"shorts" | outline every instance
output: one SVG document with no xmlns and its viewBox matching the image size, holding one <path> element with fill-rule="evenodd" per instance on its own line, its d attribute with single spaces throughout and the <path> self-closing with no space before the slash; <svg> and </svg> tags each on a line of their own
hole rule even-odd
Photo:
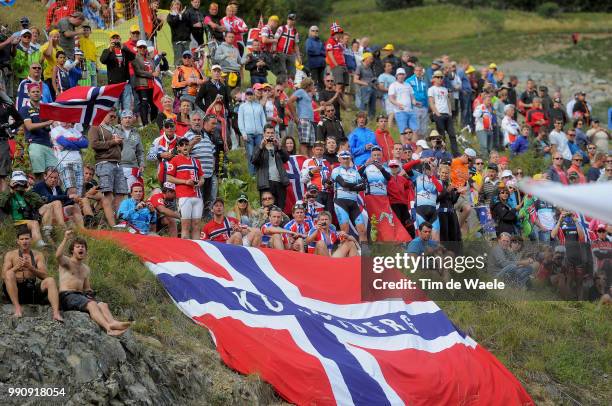
<svg viewBox="0 0 612 406">
<path fill-rule="evenodd" d="M 335 199 L 334 204 L 334 208 L 338 221 L 340 225 L 346 224 L 350 222 L 354 224 L 354 225 L 365 224 L 364 218 L 361 213 L 361 209 L 356 201 L 347 199 Z"/>
<path fill-rule="evenodd" d="M 315 141 L 315 128 L 313 124 L 310 120 L 304 119 L 300 119 L 298 126 L 298 139 L 299 143 L 304 145 L 313 146 Z"/>
<path fill-rule="evenodd" d="M 181 220 L 201 220 L 204 207 L 204 203 L 202 199 L 198 197 L 182 197 L 178 199 L 178 203 L 179 211 L 181 216 Z"/>
<path fill-rule="evenodd" d="M 332 76 L 336 84 L 344 85 L 345 86 L 349 84 L 349 76 L 348 71 L 346 66 L 337 66 L 331 69 Z"/>
<path fill-rule="evenodd" d="M 12 167 L 12 161 L 10 153 L 10 147 L 7 139 L 0 139 L 0 177 L 7 177 L 11 175 Z"/>
<path fill-rule="evenodd" d="M 99 189 L 102 193 L 111 192 L 118 194 L 128 194 L 129 192 L 126 179 L 122 169 L 118 163 L 114 162 L 101 162 L 95 165 L 95 170 L 96 174 L 99 178 Z"/>
<path fill-rule="evenodd" d="M 57 159 L 54 154 L 52 148 L 42 145 L 33 143 L 29 145 L 28 149 L 30 164 L 31 162 L 32 173 L 44 173 L 47 167 L 55 167 L 58 163 Z"/>
<path fill-rule="evenodd" d="M 83 183 L 83 167 L 82 163 L 72 162 L 74 163 L 62 163 L 58 165 L 58 169 L 62 183 L 63 183 L 64 189 L 75 188 L 77 190 L 79 197 L 82 193 Z"/>
<path fill-rule="evenodd" d="M 126 180 L 128 190 L 130 190 L 133 184 L 138 182 L 142 183 L 141 179 L 137 176 L 138 172 L 138 168 L 126 167 L 122 167 L 123 174 Z"/>
<path fill-rule="evenodd" d="M 46 293 L 41 290 L 40 284 L 39 280 L 29 279 L 17 283 L 18 295 L 18 299 L 20 304 L 29 304 L 42 305 L 48 303 Z M 3 290 L 4 296 L 7 301 L 11 301 L 10 300 L 8 293 L 6 289 L 6 284 L 3 284 Z"/>
<path fill-rule="evenodd" d="M 436 206 L 426 205 L 416 206 L 416 213 L 417 227 L 421 225 L 421 224 L 425 222 L 429 222 L 432 226 L 434 231 L 439 231 L 440 227 L 437 210 Z"/>
<path fill-rule="evenodd" d="M 82 292 L 76 291 L 64 291 L 59 293 L 60 307 L 62 311 L 69 311 L 74 310 L 83 312 L 87 312 L 87 304 L 92 301 L 96 301 L 94 299 L 86 295 Z"/>
</svg>

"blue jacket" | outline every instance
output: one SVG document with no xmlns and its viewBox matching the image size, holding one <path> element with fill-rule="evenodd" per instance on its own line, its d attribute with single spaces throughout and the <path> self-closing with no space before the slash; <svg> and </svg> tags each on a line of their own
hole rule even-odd
<svg viewBox="0 0 612 406">
<path fill-rule="evenodd" d="M 306 42 L 306 51 L 308 56 L 307 63 L 308 68 L 312 69 L 315 68 L 322 68 L 326 66 L 325 59 L 325 50 L 323 42 L 317 37 L 309 37 Z"/>
<path fill-rule="evenodd" d="M 420 80 L 414 73 L 411 77 L 405 81 L 412 87 L 416 101 L 420 102 L 424 108 L 428 108 L 428 97 L 427 92 L 429 87 L 427 83 L 427 80 L 425 76 Z"/>
<path fill-rule="evenodd" d="M 74 204 L 74 201 L 68 197 L 64 190 L 63 190 L 58 186 L 55 188 L 56 194 L 54 194 L 52 189 L 43 181 L 39 181 L 32 189 L 32 191 L 38 194 L 44 199 L 46 203 L 50 203 L 57 200 L 61 201 L 63 206 L 70 205 Z"/>
<path fill-rule="evenodd" d="M 457 69 L 457 74 L 461 80 L 461 90 L 465 92 L 471 93 L 472 90 L 471 85 L 466 73 L 465 74 L 465 70 L 461 69 Z"/>
<path fill-rule="evenodd" d="M 67 138 L 63 136 L 59 136 L 56 141 L 65 150 L 79 151 L 79 150 L 87 148 L 89 143 L 87 138 L 82 136 L 77 139 L 71 138 Z"/>
<path fill-rule="evenodd" d="M 146 207 L 136 211 L 137 202 L 132 198 L 129 198 L 122 201 L 117 212 L 117 216 L 121 219 L 127 222 L 143 234 L 148 234 L 150 230 L 150 224 L 156 222 L 157 217 L 155 211 L 152 212 Z"/>
<path fill-rule="evenodd" d="M 511 152 L 517 155 L 527 152 L 529 145 L 528 139 L 524 136 L 520 135 L 516 138 L 515 142 L 510 145 Z"/>
<path fill-rule="evenodd" d="M 371 129 L 356 127 L 349 135 L 349 145 L 351 153 L 353 156 L 353 162 L 356 166 L 363 165 L 370 158 L 371 154 L 370 150 L 366 150 L 366 145 L 368 144 L 377 145 L 375 133 Z"/>
<path fill-rule="evenodd" d="M 583 158 L 584 162 L 583 163 L 587 165 L 590 161 L 587 153 L 580 148 L 576 142 L 572 141 L 568 141 L 568 146 L 572 155 L 572 156 L 577 153 L 580 153 Z"/>
</svg>

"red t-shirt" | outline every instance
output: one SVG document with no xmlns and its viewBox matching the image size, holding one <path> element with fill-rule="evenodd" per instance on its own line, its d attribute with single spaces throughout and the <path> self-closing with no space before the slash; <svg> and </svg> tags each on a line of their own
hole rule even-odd
<svg viewBox="0 0 612 406">
<path fill-rule="evenodd" d="M 224 217 L 223 222 L 219 223 L 213 219 L 204 225 L 202 229 L 200 238 L 203 240 L 209 240 L 217 242 L 226 242 L 229 238 L 233 232 L 232 225 L 239 225 L 238 220 L 232 217 Z"/>
<path fill-rule="evenodd" d="M 165 206 L 165 198 L 163 193 L 158 193 L 149 197 L 148 202 L 150 202 L 155 209 L 156 209 L 161 206 Z"/>
<path fill-rule="evenodd" d="M 167 175 L 170 175 L 178 179 L 185 180 L 192 179 L 194 182 L 194 186 L 190 186 L 185 184 L 176 184 L 176 198 L 189 197 L 201 197 L 200 188 L 195 185 L 198 183 L 199 178 L 203 176 L 203 172 L 199 160 L 195 158 L 182 155 L 177 155 L 168 162 L 167 169 Z"/>
<path fill-rule="evenodd" d="M 346 66 L 344 55 L 344 47 L 341 43 L 337 41 L 331 36 L 326 43 L 326 63 L 332 68 L 339 66 Z M 338 65 L 334 65 L 329 56 L 329 53 L 332 53 Z"/>
</svg>

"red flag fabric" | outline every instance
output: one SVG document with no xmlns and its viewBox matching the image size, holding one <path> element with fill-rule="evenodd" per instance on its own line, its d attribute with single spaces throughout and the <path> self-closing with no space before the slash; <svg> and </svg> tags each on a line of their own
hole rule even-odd
<svg viewBox="0 0 612 406">
<path fill-rule="evenodd" d="M 383 242 L 388 241 L 407 242 L 411 240 L 411 238 L 407 231 L 396 217 L 391 207 L 387 196 L 381 195 L 365 195 L 365 204 L 370 219 L 375 218 L 376 220 L 377 240 Z"/>
<path fill-rule="evenodd" d="M 280 250 L 247 248 L 229 244 L 112 232 L 97 232 L 93 235 L 112 239 L 120 246 L 137 254 L 157 277 L 180 310 L 194 322 L 210 330 L 220 357 L 228 366 L 244 374 L 257 374 L 272 385 L 280 395 L 290 403 L 304 405 L 484 405 L 532 406 L 534 402 L 519 382 L 492 354 L 455 326 L 435 303 L 427 299 L 363 300 L 361 257 L 333 258 Z M 397 272 L 393 279 L 398 281 L 404 276 Z"/>
<path fill-rule="evenodd" d="M 154 78 L 153 83 L 153 102 L 160 112 L 163 112 L 162 98 L 165 94 L 163 88 L 160 78 Z"/>
<path fill-rule="evenodd" d="M 140 12 L 140 14 L 142 21 L 144 30 L 147 38 L 150 38 L 153 32 L 154 28 L 153 14 L 149 4 L 149 0 L 138 0 Z"/>
<path fill-rule="evenodd" d="M 303 163 L 308 157 L 301 155 L 292 155 L 287 163 L 283 164 L 289 178 L 289 184 L 287 187 L 284 211 L 286 214 L 291 215 L 294 204 L 299 200 L 304 200 L 305 190 L 305 185 L 301 182 L 300 173 Z"/>
<path fill-rule="evenodd" d="M 110 110 L 114 107 L 122 93 L 126 83 L 115 84 L 99 87 L 77 86 L 62 92 L 53 103 L 40 103 L 40 117 L 41 121 L 50 120 L 72 123 L 80 123 L 84 125 L 99 125 Z"/>
</svg>

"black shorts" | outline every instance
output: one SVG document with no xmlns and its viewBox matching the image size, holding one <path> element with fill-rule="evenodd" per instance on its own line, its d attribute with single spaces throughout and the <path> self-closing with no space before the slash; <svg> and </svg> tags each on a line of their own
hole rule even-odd
<svg viewBox="0 0 612 406">
<path fill-rule="evenodd" d="M 96 301 L 91 297 L 86 295 L 85 293 L 77 291 L 64 291 L 59 293 L 60 307 L 62 311 L 66 311 L 75 310 L 83 312 L 88 312 L 86 308 L 88 303 L 91 301 Z"/>
<path fill-rule="evenodd" d="M 39 305 L 48 304 L 47 297 L 46 293 L 41 290 L 40 283 L 38 280 L 30 279 L 22 282 L 17 283 L 18 295 L 18 299 L 20 304 L 32 304 Z M 6 289 L 6 284 L 3 284 L 3 291 L 5 299 L 10 302 L 10 298 Z"/>
</svg>

